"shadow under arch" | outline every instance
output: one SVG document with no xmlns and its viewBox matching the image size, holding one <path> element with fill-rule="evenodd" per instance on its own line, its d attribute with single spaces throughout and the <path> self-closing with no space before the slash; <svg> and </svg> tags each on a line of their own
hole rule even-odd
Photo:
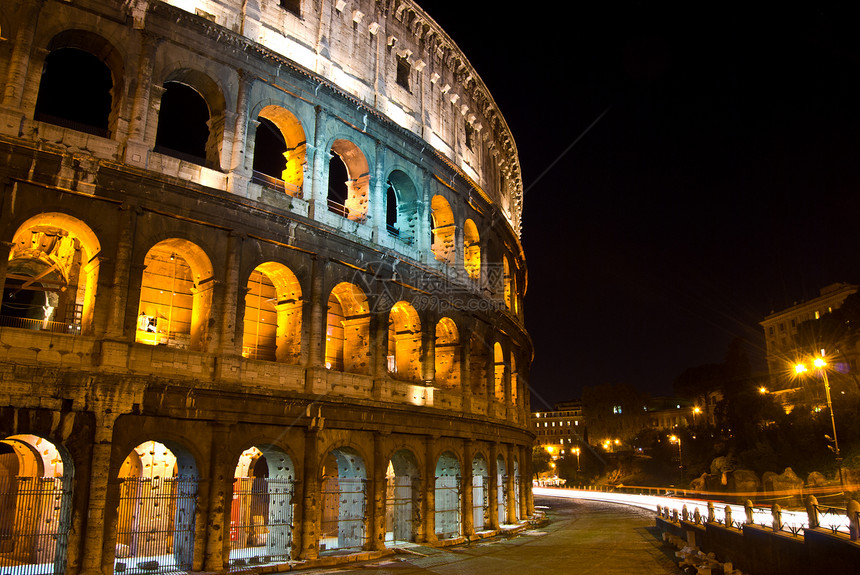
<svg viewBox="0 0 860 575">
<path fill-rule="evenodd" d="M 285 265 L 274 262 L 267 262 L 255 267 L 248 280 L 243 323 L 243 341 L 242 356 L 248 358 L 297 364 L 301 355 L 302 293 L 300 284 L 294 273 Z"/>
<path fill-rule="evenodd" d="M 413 451 L 404 448 L 396 451 L 390 458 L 386 472 L 385 534 L 385 544 L 392 544 L 396 542 L 414 542 L 420 521 L 420 507 L 421 487 L 419 466 Z"/>
</svg>

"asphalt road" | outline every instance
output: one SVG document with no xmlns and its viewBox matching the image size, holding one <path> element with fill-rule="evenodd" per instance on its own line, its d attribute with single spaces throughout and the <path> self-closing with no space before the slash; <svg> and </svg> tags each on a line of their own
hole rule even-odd
<svg viewBox="0 0 860 575">
<path fill-rule="evenodd" d="M 365 564 L 300 572 L 317 574 L 348 573 L 366 573 L 400 575 L 425 574 L 456 575 L 462 574 L 523 575 L 534 573 L 568 573 L 580 575 L 612 574 L 635 575 L 678 575 L 682 572 L 671 559 L 674 548 L 664 546 L 655 525 L 655 513 L 616 504 L 565 499 L 535 497 L 535 506 L 545 506 L 550 522 L 542 528 L 529 530 L 508 538 L 502 537 L 446 549 L 412 546 L 403 553 Z"/>
</svg>

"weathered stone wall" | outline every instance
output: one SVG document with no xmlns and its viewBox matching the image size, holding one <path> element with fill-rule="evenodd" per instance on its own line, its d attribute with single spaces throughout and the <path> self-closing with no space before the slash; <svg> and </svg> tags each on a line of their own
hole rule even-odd
<svg viewBox="0 0 860 575">
<path fill-rule="evenodd" d="M 490 508 L 497 511 L 501 493 L 508 506 L 489 515 L 492 529 L 532 513 L 528 380 L 531 344 L 523 325 L 521 299 L 527 271 L 518 236 L 520 182 L 514 142 L 481 81 L 446 35 L 411 2 L 300 2 L 301 19 L 275 2 L 195 2 L 193 12 L 160 2 L 13 0 L 0 16 L 0 280 L 5 284 L 4 307 L 20 293 L 73 293 L 81 315 L 47 318 L 0 316 L 0 440 L 17 442 L 26 433 L 56 444 L 72 483 L 66 572 L 114 572 L 123 462 L 144 441 L 162 442 L 177 458 L 176 475 L 195 479 L 193 570 L 225 570 L 232 550 L 231 509 L 237 461 L 251 446 L 289 458 L 294 468 L 290 557 L 313 558 L 320 553 L 323 471 L 329 456 L 355 458 L 366 472 L 362 547 L 376 550 L 385 546 L 386 470 L 395 453 L 407 452 L 414 463 L 414 540 L 436 542 L 435 483 L 439 459 L 456 460 L 462 473 L 454 479 L 465 503 L 470 501 L 472 459 L 480 453 L 503 486 L 486 492 Z M 106 134 L 97 135 L 80 126 L 35 116 L 45 58 L 66 47 L 93 54 L 109 69 L 113 84 Z M 275 282 L 290 282 L 290 295 L 277 302 L 301 318 L 272 361 L 251 358 L 247 341 L 249 277 L 261 269 Z M 188 85 L 204 99 L 209 115 L 205 162 L 155 149 L 165 82 Z M 146 286 L 154 249 L 188 264 L 187 333 L 146 333 L 141 327 L 141 302 L 147 289 L 171 293 L 168 283 Z M 261 179 L 252 172 L 256 128 L 265 109 L 293 148 L 287 183 Z M 331 150 L 345 158 L 356 201 L 368 217 L 354 218 L 330 211 L 326 197 Z M 386 231 L 386 183 L 395 171 L 404 196 L 402 236 Z M 433 253 L 432 198 L 442 197 L 452 208 L 444 223 L 451 253 Z M 463 226 L 468 219 L 477 227 L 481 266 L 476 280 L 466 274 Z M 390 312 L 395 305 L 409 312 L 410 345 L 388 346 Z M 331 321 L 344 325 L 344 370 L 325 366 Z M 31 238 L 62 237 L 78 254 L 63 264 Z M 445 317 L 445 329 L 446 383 L 435 382 L 437 325 Z M 330 295 L 345 282 L 342 320 L 328 318 Z M 395 82 L 398 56 L 410 63 L 409 89 Z M 462 504 L 459 534 L 473 536 L 470 506 Z M 489 369 L 490 352 L 498 342 L 505 366 Z M 467 121 L 475 131 L 471 151 L 463 138 Z"/>
</svg>

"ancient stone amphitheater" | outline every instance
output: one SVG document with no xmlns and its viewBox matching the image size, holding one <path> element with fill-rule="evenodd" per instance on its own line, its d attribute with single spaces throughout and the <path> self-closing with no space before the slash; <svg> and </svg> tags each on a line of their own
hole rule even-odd
<svg viewBox="0 0 860 575">
<path fill-rule="evenodd" d="M 533 349 L 521 315 L 527 272 L 519 239 L 523 186 L 515 142 L 487 87 L 449 36 L 412 0 L 4 0 L 0 14 L 0 234 L 4 288 L 0 321 L 0 569 L 4 573 L 141 573 L 238 570 L 356 552 L 377 552 L 404 543 L 443 544 L 516 525 L 532 514 L 528 374 Z"/>
</svg>

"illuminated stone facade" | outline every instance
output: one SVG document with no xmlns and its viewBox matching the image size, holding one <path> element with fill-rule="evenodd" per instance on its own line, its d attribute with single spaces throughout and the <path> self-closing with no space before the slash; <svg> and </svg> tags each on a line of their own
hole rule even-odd
<svg viewBox="0 0 860 575">
<path fill-rule="evenodd" d="M 451 541 L 522 520 L 532 513 L 528 373 L 533 350 L 521 316 L 527 271 L 519 238 L 522 190 L 516 146 L 492 98 L 462 53 L 432 19 L 411 1 L 208 0 L 7 0 L 0 12 L 0 232 L 4 289 L 0 340 L 0 566 L 50 564 L 57 573 L 207 571 L 315 558 L 332 550 L 381 550 L 394 541 Z"/>
</svg>

